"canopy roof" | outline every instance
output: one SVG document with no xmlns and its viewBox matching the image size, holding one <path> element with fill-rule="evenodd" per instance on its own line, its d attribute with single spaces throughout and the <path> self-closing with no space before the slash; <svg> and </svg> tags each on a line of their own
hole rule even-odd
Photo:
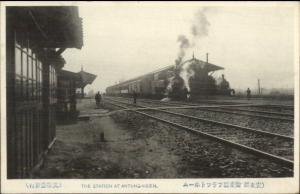
<svg viewBox="0 0 300 194">
<path fill-rule="evenodd" d="M 181 66 L 187 64 L 185 63 L 189 63 L 189 65 L 194 65 L 198 66 L 202 69 L 204 69 L 208 72 L 220 70 L 225 69 L 222 67 L 218 66 L 211 63 L 210 63 L 194 58 L 191 59 L 186 61 L 181 64 Z"/>
<path fill-rule="evenodd" d="M 64 78 L 67 79 L 73 79 L 79 82 L 81 82 L 81 78 L 79 74 L 77 73 L 65 70 L 60 70 L 58 74 L 58 77 L 60 77 L 64 79 Z"/>
<path fill-rule="evenodd" d="M 77 85 L 79 86 L 76 86 L 81 88 L 84 87 L 89 84 L 92 84 L 95 79 L 96 79 L 97 75 L 92 74 L 84 71 L 82 69 L 81 71 L 76 74 L 80 74 L 79 75 L 81 79 L 81 83 Z"/>
<path fill-rule="evenodd" d="M 8 18 L 6 19 L 14 24 L 14 29 L 18 30 L 25 33 L 29 32 L 29 37 L 32 41 L 36 45 L 43 48 L 76 48 L 81 49 L 83 45 L 83 39 L 82 20 L 79 16 L 78 12 L 78 8 L 75 6 L 25 6 L 19 7 L 15 6 L 7 7 Z"/>
<path fill-rule="evenodd" d="M 199 66 L 202 68 L 206 69 L 207 72 L 215 71 L 225 69 L 222 67 L 218 66 L 211 63 L 208 63 L 201 60 L 197 59 L 193 57 L 193 58 L 186 61 L 181 64 L 182 65 L 188 63 Z M 156 73 L 158 73 L 164 71 L 173 71 L 175 67 L 174 65 L 171 65 L 148 73 L 131 79 L 125 81 L 114 85 L 113 86 L 109 86 L 108 88 L 112 87 L 121 86 L 140 79 L 146 76 L 152 75 Z"/>
</svg>

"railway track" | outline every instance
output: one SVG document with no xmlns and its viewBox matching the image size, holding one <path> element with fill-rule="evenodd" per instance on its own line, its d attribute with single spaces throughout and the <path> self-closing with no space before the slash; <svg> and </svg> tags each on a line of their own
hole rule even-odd
<svg viewBox="0 0 300 194">
<path fill-rule="evenodd" d="M 182 129 L 193 132 L 212 139 L 235 147 L 244 151 L 246 151 L 258 156 L 272 160 L 274 162 L 280 163 L 291 168 L 293 167 L 293 146 L 294 138 L 289 136 L 259 130 L 221 122 L 205 119 L 159 109 L 154 109 L 149 107 L 132 105 L 130 103 L 113 99 L 106 99 L 107 102 L 118 107 L 141 114 L 145 116 Z M 128 109 L 128 106 L 135 108 Z M 168 116 L 172 114 L 172 117 Z M 135 109 L 139 107 L 140 109 Z"/>
<path fill-rule="evenodd" d="M 230 105 L 222 106 L 223 105 L 216 106 L 212 108 L 206 107 L 196 107 L 199 109 L 207 111 L 225 113 L 240 115 L 260 118 L 274 120 L 279 120 L 293 122 L 294 120 L 294 114 L 290 113 L 285 113 L 269 111 L 256 110 L 252 110 L 242 109 L 244 107 L 256 107 L 259 105 L 251 105 L 247 104 L 247 105 L 243 104 L 239 104 L 239 106 L 230 107 Z M 156 100 L 153 100 L 139 99 L 139 102 L 150 103 L 156 106 L 166 105 L 177 106 L 189 106 L 191 107 L 186 107 L 186 109 L 192 108 L 201 105 L 199 104 L 190 103 L 178 102 L 164 102 Z M 263 106 L 265 105 L 261 105 L 259 106 Z"/>
<path fill-rule="evenodd" d="M 293 135 L 293 123 L 291 120 L 275 119 L 266 119 L 262 117 L 255 117 L 251 118 L 251 116 L 225 111 L 218 111 L 218 108 L 231 108 L 231 105 L 218 105 L 186 106 L 182 104 L 172 103 L 168 104 L 170 106 L 161 106 L 166 104 L 160 102 L 156 103 L 158 101 L 148 100 L 139 100 L 138 103 L 142 107 L 149 107 L 157 109 L 168 110 L 174 112 L 181 113 L 187 115 L 197 116 L 203 119 L 205 119 L 222 122 L 223 123 L 227 122 L 228 124 L 239 125 L 243 127 L 254 128 L 261 128 L 265 131 L 268 131 L 272 133 L 276 133 L 291 136 Z M 124 101 L 130 102 L 128 98 L 117 98 Z M 234 107 L 243 107 L 244 105 L 239 104 Z M 209 111 L 214 110 L 216 111 Z"/>
<path fill-rule="evenodd" d="M 167 109 L 171 109 L 172 107 L 151 107 L 140 105 L 134 105 L 130 103 L 122 101 L 111 99 L 118 103 L 122 103 L 126 105 L 135 107 L 138 110 L 142 111 L 146 111 L 153 110 L 180 116 L 186 117 L 190 119 L 195 119 L 199 121 L 208 122 L 214 124 L 225 125 L 229 127 L 233 127 L 245 130 L 254 131 L 264 134 L 268 134 L 272 135 L 275 134 L 275 137 L 279 136 L 283 137 L 287 137 L 289 139 L 294 138 L 288 135 L 279 134 L 279 133 L 270 132 L 263 130 L 258 130 L 254 128 L 246 127 L 220 121 L 218 121 L 201 117 L 197 117 L 187 114 L 183 114 L 176 112 L 172 112 L 164 110 Z M 177 107 L 173 107 L 175 108 L 177 109 Z M 200 107 L 201 109 L 203 108 L 201 107 Z"/>
<path fill-rule="evenodd" d="M 238 111 L 246 112 L 257 113 L 268 114 L 273 115 L 284 116 L 288 116 L 292 117 L 295 115 L 291 113 L 274 112 L 270 111 L 256 110 L 247 109 L 237 108 L 231 108 L 229 107 L 225 109 L 229 110 Z"/>
</svg>

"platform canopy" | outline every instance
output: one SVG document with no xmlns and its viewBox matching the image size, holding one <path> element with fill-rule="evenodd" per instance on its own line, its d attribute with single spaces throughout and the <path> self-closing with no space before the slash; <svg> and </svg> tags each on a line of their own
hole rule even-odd
<svg viewBox="0 0 300 194">
<path fill-rule="evenodd" d="M 16 7 L 12 6 L 7 8 L 11 10 L 12 15 L 9 19 L 13 21 L 18 29 L 22 32 L 30 31 L 29 38 L 34 40 L 35 45 L 44 48 L 76 48 L 81 49 L 83 45 L 83 39 L 82 18 L 79 18 L 78 7 L 74 6 L 28 6 Z"/>
<path fill-rule="evenodd" d="M 59 70 L 58 76 L 64 79 L 74 79 L 78 82 L 81 82 L 81 78 L 79 74 L 77 73 L 65 70 L 61 70 L 60 72 Z"/>
<path fill-rule="evenodd" d="M 207 70 L 205 71 L 210 72 L 219 70 L 223 70 L 224 68 L 213 64 L 211 63 L 210 63 L 194 58 L 191 59 L 186 61 L 181 64 L 181 66 L 187 63 L 189 63 L 191 65 L 197 66 L 201 68 L 202 69 Z"/>
<path fill-rule="evenodd" d="M 92 74 L 84 71 L 82 70 L 79 72 L 78 73 L 81 79 L 81 83 L 80 81 L 77 85 L 78 88 L 84 88 L 86 85 L 91 84 L 92 84 L 95 79 L 96 79 L 97 75 Z"/>
</svg>

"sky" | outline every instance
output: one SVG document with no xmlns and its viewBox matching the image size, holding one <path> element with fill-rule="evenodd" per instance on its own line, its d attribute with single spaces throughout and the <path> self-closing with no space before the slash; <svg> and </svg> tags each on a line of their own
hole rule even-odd
<svg viewBox="0 0 300 194">
<path fill-rule="evenodd" d="M 257 79 L 260 79 L 262 88 L 294 88 L 294 72 L 295 52 L 295 8 L 289 4 L 282 6 L 274 6 L 270 4 L 266 4 L 259 6 L 246 6 L 239 4 L 232 6 L 222 6 L 218 4 L 207 6 L 200 2 L 180 3 L 115 2 L 111 3 L 86 4 L 79 7 L 79 13 L 83 20 L 83 31 L 84 45 L 82 49 L 68 49 L 63 53 L 66 63 L 64 69 L 76 72 L 80 71 L 82 67 L 85 71 L 98 75 L 93 84 L 86 87 L 86 92 L 91 90 L 104 92 L 106 87 L 125 80 L 174 64 L 179 52 L 178 36 L 183 35 L 195 44 L 185 50 L 184 60 L 190 59 L 193 52 L 195 57 L 201 60 L 206 60 L 206 53 L 209 53 L 209 62 L 225 68 L 225 70 L 214 72 L 215 78 L 225 73 L 225 78 L 229 81 L 232 88 L 241 89 L 245 88 L 257 89 Z M 199 23 L 197 14 L 201 11 L 208 23 L 205 27 L 207 34 L 194 38 L 191 30 L 192 26 Z"/>
</svg>

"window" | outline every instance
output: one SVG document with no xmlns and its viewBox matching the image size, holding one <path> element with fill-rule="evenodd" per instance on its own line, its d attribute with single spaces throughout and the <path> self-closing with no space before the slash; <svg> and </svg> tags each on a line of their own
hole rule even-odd
<svg viewBox="0 0 300 194">
<path fill-rule="evenodd" d="M 27 56 L 25 52 L 22 52 L 22 91 L 23 91 L 22 95 L 24 100 L 28 99 L 27 98 Z"/>
<path fill-rule="evenodd" d="M 22 63 L 21 59 L 22 59 L 20 47 L 15 47 L 15 78 L 15 85 L 16 93 L 15 91 L 16 96 L 16 100 L 19 100 L 22 96 Z"/>
<path fill-rule="evenodd" d="M 57 95 L 56 97 L 57 91 L 56 93 L 57 87 L 57 76 L 56 71 L 57 70 L 53 69 L 53 80 L 54 86 L 53 84 L 54 89 L 53 87 L 53 94 L 55 104 L 57 101 Z"/>
<path fill-rule="evenodd" d="M 37 85 L 37 90 L 38 100 L 41 101 L 42 99 L 42 64 L 38 59 L 37 61 L 37 78 L 38 76 Z"/>
<path fill-rule="evenodd" d="M 35 81 L 37 81 L 36 74 L 37 70 L 36 63 L 36 59 L 34 58 L 32 58 L 32 67 L 33 65 L 32 79 Z"/>
<path fill-rule="evenodd" d="M 52 66 L 50 66 L 49 69 L 49 90 L 50 104 L 52 104 Z"/>
<path fill-rule="evenodd" d="M 33 69 L 32 68 L 32 58 L 28 55 L 27 54 L 28 63 L 28 96 L 29 100 L 32 100 L 33 92 L 33 86 L 32 73 Z M 28 54 L 30 53 L 26 53 Z"/>
<path fill-rule="evenodd" d="M 33 84 L 32 82 L 33 90 L 33 99 L 36 100 L 37 100 L 37 79 L 36 75 L 37 69 L 36 64 L 36 60 L 33 56 L 32 59 L 32 65 L 33 69 L 32 76 L 32 80 Z"/>
<path fill-rule="evenodd" d="M 16 32 L 15 35 L 15 85 L 16 101 L 24 101 L 31 100 L 29 101 L 41 100 L 40 96 L 42 91 L 42 64 L 39 60 L 36 54 L 29 46 L 29 41 L 23 33 L 20 37 Z"/>
<path fill-rule="evenodd" d="M 15 71 L 16 75 L 21 76 L 22 74 L 22 66 L 21 57 L 21 53 L 20 48 L 16 47 L 15 48 Z"/>
<path fill-rule="evenodd" d="M 56 103 L 57 100 L 56 95 L 57 82 L 56 77 L 57 77 L 56 74 L 55 68 L 52 68 L 54 67 L 50 65 L 49 70 L 49 88 L 50 100 L 50 104 Z"/>
</svg>

